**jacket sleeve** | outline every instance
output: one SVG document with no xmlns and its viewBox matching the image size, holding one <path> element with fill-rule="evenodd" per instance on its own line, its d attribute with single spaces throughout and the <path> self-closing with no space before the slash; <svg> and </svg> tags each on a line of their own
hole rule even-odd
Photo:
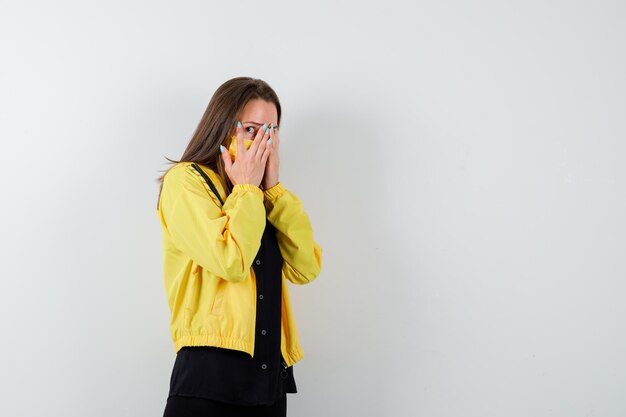
<svg viewBox="0 0 626 417">
<path fill-rule="evenodd" d="M 161 194 L 161 210 L 164 223 L 174 245 L 203 268 L 228 281 L 235 282 L 242 282 L 249 273 L 253 261 L 260 247 L 262 235 L 265 227 L 265 209 L 263 201 L 263 190 L 252 184 L 236 184 L 221 208 L 211 195 L 212 191 L 204 184 L 203 179 L 188 166 L 168 172 L 164 179 Z"/>
<path fill-rule="evenodd" d="M 322 260 L 322 248 L 314 239 L 313 232 L 309 217 L 303 208 L 303 204 L 299 198 L 285 188 L 283 184 L 279 182 L 272 187 L 263 191 L 264 195 L 264 202 L 268 220 L 276 229 L 279 248 L 284 261 L 282 271 L 286 278 L 294 284 L 307 284 L 314 280 L 321 272 Z"/>
</svg>

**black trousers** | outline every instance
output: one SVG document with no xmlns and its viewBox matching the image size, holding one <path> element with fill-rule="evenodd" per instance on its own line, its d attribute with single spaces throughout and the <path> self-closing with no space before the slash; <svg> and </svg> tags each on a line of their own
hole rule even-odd
<svg viewBox="0 0 626 417">
<path fill-rule="evenodd" d="M 209 417 L 286 417 L 286 394 L 272 405 L 235 405 L 203 398 L 173 395 L 168 398 L 163 417 L 196 417 L 196 416 Z"/>
</svg>

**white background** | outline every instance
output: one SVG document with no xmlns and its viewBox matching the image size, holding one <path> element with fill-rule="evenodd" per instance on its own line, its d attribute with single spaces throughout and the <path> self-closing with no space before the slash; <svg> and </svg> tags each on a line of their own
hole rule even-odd
<svg viewBox="0 0 626 417">
<path fill-rule="evenodd" d="M 1 265 L 0 416 L 162 416 L 174 357 L 162 274 L 161 231 L 156 215 L 157 178 L 168 165 L 164 157 L 179 159 L 216 87 L 235 75 L 263 78 L 277 91 L 284 109 L 281 131 L 281 181 L 303 201 L 324 254 L 322 273 L 311 285 L 290 287 L 305 357 L 293 367 L 299 392 L 287 397 L 290 416 L 525 416 L 622 416 L 626 414 L 625 239 L 625 7 L 621 1 L 447 1 L 431 2 L 178 2 L 2 1 L 0 13 Z"/>
</svg>

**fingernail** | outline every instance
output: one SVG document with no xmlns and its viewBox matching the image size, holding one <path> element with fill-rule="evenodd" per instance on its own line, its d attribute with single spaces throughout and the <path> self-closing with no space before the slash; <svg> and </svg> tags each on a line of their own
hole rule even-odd
<svg viewBox="0 0 626 417">
<path fill-rule="evenodd" d="M 264 123 L 262 127 L 263 131 L 266 132 L 267 132 L 267 123 Z"/>
<path fill-rule="evenodd" d="M 224 153 L 223 152 L 227 149 L 222 145 L 220 145 L 220 152 Z"/>
<path fill-rule="evenodd" d="M 237 121 L 237 128 L 241 128 L 242 126 L 241 122 L 239 121 Z"/>
<path fill-rule="evenodd" d="M 270 144 L 271 144 L 272 140 L 272 138 L 270 138 L 267 143 Z"/>
</svg>

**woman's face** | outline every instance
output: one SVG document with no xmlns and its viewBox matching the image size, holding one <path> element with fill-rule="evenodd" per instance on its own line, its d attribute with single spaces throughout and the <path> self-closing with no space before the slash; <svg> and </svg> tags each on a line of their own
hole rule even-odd
<svg viewBox="0 0 626 417">
<path fill-rule="evenodd" d="M 277 111 L 275 106 L 273 103 L 260 99 L 254 99 L 247 102 L 239 118 L 243 126 L 244 135 L 244 139 L 248 139 L 253 140 L 256 136 L 257 131 L 261 128 L 264 123 L 269 127 L 272 122 L 274 126 L 274 130 L 278 130 L 277 121 Z M 236 125 L 231 132 L 232 135 L 236 135 Z"/>
</svg>

